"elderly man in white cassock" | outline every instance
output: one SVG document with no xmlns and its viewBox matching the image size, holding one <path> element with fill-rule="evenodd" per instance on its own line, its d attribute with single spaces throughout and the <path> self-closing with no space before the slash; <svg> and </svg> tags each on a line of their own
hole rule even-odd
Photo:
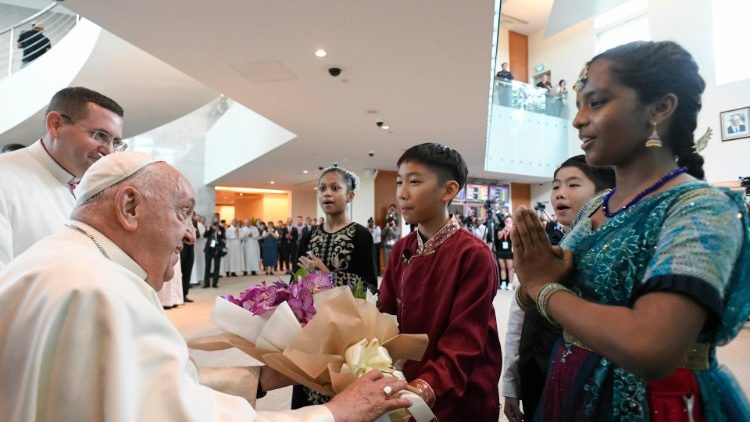
<svg viewBox="0 0 750 422">
<path fill-rule="evenodd" d="M 113 100 L 97 92 L 81 87 L 70 87 L 57 92 L 50 101 L 45 118 L 45 135 L 27 148 L 0 155 L 0 250 L 0 268 L 40 239 L 60 229 L 69 217 L 75 202 L 73 189 L 90 165 L 102 157 L 127 146 L 121 139 L 123 128 L 123 109 Z"/>
<path fill-rule="evenodd" d="M 290 411 L 256 413 L 246 399 L 216 391 L 200 383 L 198 371 L 190 359 L 184 339 L 167 318 L 156 295 L 165 280 L 171 279 L 183 242 L 192 243 L 196 239 L 191 219 L 195 201 L 190 183 L 172 167 L 140 154 L 121 152 L 101 158 L 86 173 L 76 191 L 78 197 L 70 219 L 60 230 L 33 245 L 0 272 L 0 413 L 4 421 L 54 420 L 79 422 L 113 420 L 138 422 L 191 421 L 344 421 L 372 420 L 385 412 L 410 405 L 410 401 L 382 393 L 387 385 L 395 392 L 405 388 L 405 383 L 372 370 L 327 404 Z M 220 371 L 211 373 L 214 384 L 245 397 L 254 397 L 258 389 L 267 390 L 287 385 L 290 381 L 269 368 L 245 368 L 241 376 L 215 381 Z"/>
</svg>

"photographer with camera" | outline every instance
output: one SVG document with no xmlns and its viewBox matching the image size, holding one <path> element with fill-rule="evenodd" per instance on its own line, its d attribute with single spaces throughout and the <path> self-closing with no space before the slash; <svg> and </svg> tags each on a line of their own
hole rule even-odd
<svg viewBox="0 0 750 422">
<path fill-rule="evenodd" d="M 220 271 L 221 257 L 225 255 L 226 235 L 225 227 L 220 222 L 219 214 L 215 213 L 212 220 L 212 224 L 206 228 L 203 236 L 206 238 L 206 245 L 204 249 L 205 257 L 205 266 L 204 283 L 203 288 L 213 287 L 218 289 L 218 282 Z"/>
</svg>

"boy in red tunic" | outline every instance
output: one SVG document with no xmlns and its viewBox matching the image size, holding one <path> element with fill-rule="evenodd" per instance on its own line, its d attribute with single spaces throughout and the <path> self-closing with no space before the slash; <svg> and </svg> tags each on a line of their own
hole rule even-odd
<svg viewBox="0 0 750 422">
<path fill-rule="evenodd" d="M 396 314 L 402 333 L 426 333 L 429 337 L 429 345 L 421 362 L 408 361 L 402 370 L 410 384 L 429 404 L 440 421 L 496 422 L 499 417 L 498 383 L 501 371 L 501 350 L 492 302 L 497 290 L 497 271 L 493 254 L 485 243 L 458 225 L 457 220 L 448 214 L 448 205 L 464 185 L 467 175 L 466 163 L 457 151 L 438 144 L 426 143 L 409 148 L 398 161 L 397 198 L 403 216 L 409 224 L 417 224 L 419 229 L 395 243 L 379 291 L 379 307 L 381 311 Z"/>
</svg>

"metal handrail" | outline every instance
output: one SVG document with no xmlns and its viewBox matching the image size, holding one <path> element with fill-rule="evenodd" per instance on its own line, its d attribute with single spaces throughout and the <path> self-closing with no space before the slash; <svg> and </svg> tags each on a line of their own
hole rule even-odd
<svg viewBox="0 0 750 422">
<path fill-rule="evenodd" d="M 17 27 L 31 22 L 36 19 L 43 14 L 56 7 L 59 3 L 53 3 L 31 16 L 1 31 L 0 30 L 0 35 L 1 35 Z"/>
<path fill-rule="evenodd" d="M 80 20 L 80 16 L 71 12 L 63 7 L 58 3 L 53 3 L 41 10 L 0 32 L 0 78 L 8 76 L 37 58 L 62 39 Z M 42 23 L 44 28 L 38 35 L 33 34 L 26 38 L 32 43 L 17 47 L 18 36 L 25 31 L 21 28 L 33 22 Z M 5 43 L 4 37 L 8 37 Z M 7 52 L 3 46 L 7 46 Z"/>
</svg>

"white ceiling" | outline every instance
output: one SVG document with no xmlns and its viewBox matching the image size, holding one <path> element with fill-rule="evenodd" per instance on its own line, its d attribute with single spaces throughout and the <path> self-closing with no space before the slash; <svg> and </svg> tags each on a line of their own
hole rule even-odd
<svg viewBox="0 0 750 422">
<path fill-rule="evenodd" d="M 501 12 L 503 15 L 523 21 L 515 23 L 508 20 L 501 23 L 502 28 L 522 34 L 529 35 L 545 27 L 547 23 L 553 4 L 555 0 L 507 0 L 502 5 Z"/>
<path fill-rule="evenodd" d="M 432 139 L 458 148 L 468 161 L 471 174 L 480 177 L 502 176 L 484 171 L 484 162 L 489 92 L 492 75 L 490 70 L 494 7 L 494 0 L 477 0 L 469 3 L 450 0 L 321 0 L 310 2 L 291 0 L 226 0 L 209 3 L 197 0 L 66 0 L 65 5 L 158 58 L 297 134 L 299 137 L 219 180 L 220 184 L 263 187 L 273 177 L 277 187 L 294 185 L 311 179 L 301 171 L 306 168 L 314 173 L 318 166 L 337 162 L 356 171 L 366 168 L 393 169 L 402 149 Z M 253 82 L 235 70 L 270 61 L 281 71 L 268 71 L 260 76 L 279 81 Z M 332 79 L 327 70 L 331 65 L 343 68 L 341 76 Z M 312 52 L 321 47 L 328 51 L 328 56 L 318 60 Z M 380 119 L 392 127 L 390 134 L 374 125 Z M 368 150 L 376 152 L 373 158 L 368 157 Z"/>
</svg>

